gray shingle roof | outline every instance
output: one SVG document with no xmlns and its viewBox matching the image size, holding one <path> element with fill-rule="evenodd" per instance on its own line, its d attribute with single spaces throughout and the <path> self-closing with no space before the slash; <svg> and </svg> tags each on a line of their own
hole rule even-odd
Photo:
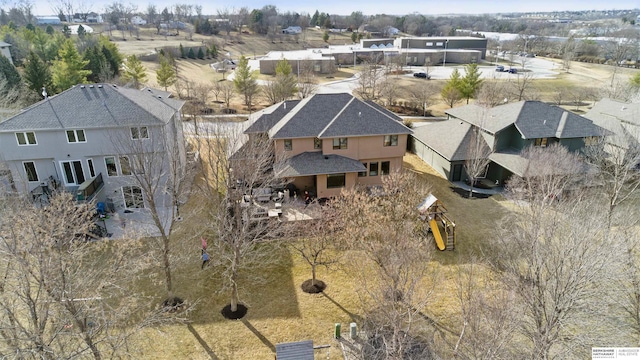
<svg viewBox="0 0 640 360">
<path fill-rule="evenodd" d="M 89 85 L 77 85 L 61 93 L 39 102 L 23 110 L 18 114 L 0 123 L 0 131 L 64 129 L 69 128 L 103 128 L 137 125 L 158 125 L 168 122 L 172 117 L 182 106 L 184 102 L 156 95 L 152 92 L 119 87 L 111 84 L 91 84 Z"/>
<path fill-rule="evenodd" d="M 507 104 L 488 109 L 474 104 L 453 109 L 447 110 L 447 114 L 480 127 L 494 134 L 512 124 L 514 124 L 523 137 L 529 139 L 548 137 L 563 138 L 577 138 L 591 136 L 602 136 L 607 134 L 606 130 L 594 124 L 591 120 L 558 107 L 537 101 L 523 101 L 515 103 Z"/>
<path fill-rule="evenodd" d="M 461 161 L 467 159 L 468 145 L 472 138 L 471 125 L 463 121 L 456 119 L 449 120 L 432 123 L 416 127 L 412 136 L 421 142 L 425 144 L 442 156 L 451 161 Z M 485 142 L 488 151 L 491 147 Z"/>
<path fill-rule="evenodd" d="M 254 133 L 263 133 L 269 130 L 280 120 L 294 108 L 300 101 L 298 100 L 291 101 L 286 101 L 279 104 L 273 111 L 268 113 L 266 112 L 256 119 L 244 132 L 245 134 Z"/>
<path fill-rule="evenodd" d="M 412 130 L 403 125 L 399 117 L 385 109 L 372 103 L 364 102 L 346 93 L 340 94 L 317 94 L 301 101 L 276 124 L 270 129 L 270 136 L 274 139 L 283 139 L 309 137 L 328 138 L 339 137 L 377 135 L 390 134 L 410 134 Z"/>
<path fill-rule="evenodd" d="M 324 155 L 320 152 L 304 152 L 287 159 L 285 163 L 275 170 L 277 177 L 289 177 L 306 176 L 324 174 L 350 173 L 357 172 L 366 171 L 365 167 L 360 161 L 345 157 L 333 154 Z"/>
<path fill-rule="evenodd" d="M 591 120 L 597 125 L 607 130 L 616 135 L 607 137 L 608 142 L 619 146 L 626 147 L 629 145 L 629 137 L 635 138 L 637 142 L 640 141 L 640 103 L 627 103 L 609 99 L 602 99 L 594 105 L 592 109 L 584 115 Z"/>
</svg>

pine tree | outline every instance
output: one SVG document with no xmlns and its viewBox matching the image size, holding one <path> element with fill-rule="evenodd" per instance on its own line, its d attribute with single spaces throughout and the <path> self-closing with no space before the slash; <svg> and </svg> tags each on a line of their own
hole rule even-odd
<svg viewBox="0 0 640 360">
<path fill-rule="evenodd" d="M 42 92 L 43 86 L 49 94 L 55 94 L 55 89 L 53 85 L 51 73 L 48 66 L 35 52 L 31 51 L 27 57 L 24 69 L 24 80 L 30 90 L 31 90 L 38 94 Z"/>
<path fill-rule="evenodd" d="M 477 64 L 475 63 L 465 65 L 465 77 L 462 78 L 458 84 L 458 89 L 462 97 L 467 99 L 467 104 L 469 103 L 469 99 L 475 97 L 476 92 L 479 88 L 482 82 Z"/>
<path fill-rule="evenodd" d="M 0 56 L 0 75 L 6 80 L 7 84 L 7 89 L 12 89 L 17 86 L 23 81 L 15 66 L 4 56 Z"/>
<path fill-rule="evenodd" d="M 205 56 L 203 51 L 201 47 L 200 47 L 197 54 L 197 58 L 200 59 L 204 59 Z"/>
<path fill-rule="evenodd" d="M 180 56 L 181 58 L 185 58 L 186 56 L 184 48 L 182 44 L 180 44 L 179 47 L 180 52 Z"/>
<path fill-rule="evenodd" d="M 92 71 L 84 69 L 88 63 L 88 61 L 82 59 L 73 42 L 69 39 L 67 39 L 59 50 L 57 59 L 53 61 L 52 70 L 52 80 L 54 84 L 60 91 L 64 91 L 74 85 L 87 82 L 87 77 Z"/>
<path fill-rule="evenodd" d="M 460 100 L 462 96 L 459 89 L 462 80 L 459 71 L 456 69 L 454 69 L 449 80 L 446 82 L 441 91 L 441 96 L 444 102 L 452 108 Z"/>
<path fill-rule="evenodd" d="M 146 69 L 136 55 L 129 55 L 126 59 L 122 66 L 121 75 L 122 79 L 126 81 L 131 84 L 134 88 L 139 89 L 141 85 L 145 83 L 147 79 Z"/>
<path fill-rule="evenodd" d="M 189 48 L 188 55 L 186 56 L 190 59 L 194 59 L 196 58 L 193 48 Z"/>
<path fill-rule="evenodd" d="M 99 38 L 99 42 L 102 47 L 102 51 L 109 64 L 114 76 L 119 74 L 120 69 L 120 65 L 123 61 L 123 55 L 119 51 L 115 43 L 111 42 L 108 38 L 109 37 L 101 36 Z"/>
<path fill-rule="evenodd" d="M 92 82 L 100 82 L 104 80 L 100 77 L 102 76 L 105 68 L 109 68 L 109 65 L 104 53 L 100 50 L 98 46 L 93 46 L 86 49 L 84 55 L 84 59 L 90 61 L 84 69 L 90 70 L 91 74 L 87 76 L 87 79 Z M 109 75 L 113 75 L 112 73 Z"/>
<path fill-rule="evenodd" d="M 276 68 L 276 85 L 278 96 L 280 101 L 283 101 L 293 96 L 297 90 L 297 84 L 296 77 L 292 73 L 292 68 L 290 64 L 286 59 L 282 59 L 277 63 Z"/>
<path fill-rule="evenodd" d="M 255 78 L 248 63 L 248 59 L 246 57 L 242 56 L 239 61 L 239 63 L 235 71 L 235 77 L 233 81 L 237 92 L 243 96 L 245 105 L 250 109 L 252 104 L 253 97 L 259 92 L 259 89 Z"/>
<path fill-rule="evenodd" d="M 160 68 L 156 72 L 156 78 L 159 85 L 164 87 L 165 91 L 167 91 L 167 88 L 175 83 L 177 80 L 176 74 L 170 61 L 166 57 L 162 56 L 159 58 L 160 64 Z"/>
</svg>

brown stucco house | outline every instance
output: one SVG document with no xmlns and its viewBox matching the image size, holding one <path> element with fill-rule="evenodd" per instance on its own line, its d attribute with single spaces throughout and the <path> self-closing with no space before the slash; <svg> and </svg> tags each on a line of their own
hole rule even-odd
<svg viewBox="0 0 640 360">
<path fill-rule="evenodd" d="M 402 168 L 402 160 L 406 149 L 408 136 L 413 131 L 404 125 L 399 117 L 373 102 L 359 100 L 346 92 L 338 94 L 317 94 L 303 100 L 285 101 L 264 110 L 250 121 L 244 132 L 249 137 L 259 135 L 267 135 L 273 142 L 273 150 L 277 158 L 287 158 L 283 164 L 274 168 L 276 176 L 285 179 L 301 191 L 308 191 L 320 198 L 329 198 L 339 195 L 342 189 L 358 185 L 369 186 L 381 185 L 383 176 Z"/>
</svg>

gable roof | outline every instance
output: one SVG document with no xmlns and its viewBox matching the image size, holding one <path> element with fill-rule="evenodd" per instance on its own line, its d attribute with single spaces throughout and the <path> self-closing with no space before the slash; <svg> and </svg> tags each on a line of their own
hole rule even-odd
<svg viewBox="0 0 640 360">
<path fill-rule="evenodd" d="M 449 120 L 441 121 L 427 124 L 414 128 L 413 137 L 426 145 L 448 160 L 451 161 L 461 161 L 467 159 L 468 147 L 473 135 L 472 126 L 468 123 L 454 118 Z M 486 138 L 483 136 L 487 151 L 490 150 L 490 145 L 486 142 Z"/>
<path fill-rule="evenodd" d="M 520 102 L 497 106 L 493 108 L 487 109 L 474 104 L 445 111 L 449 115 L 480 127 L 489 132 L 494 134 L 513 124 L 524 138 L 529 139 L 549 137 L 562 138 L 578 138 L 592 136 L 603 136 L 607 134 L 606 130 L 598 126 L 585 117 L 573 113 L 564 109 L 538 101 L 520 101 Z"/>
<path fill-rule="evenodd" d="M 316 94 L 301 101 L 269 130 L 270 137 L 274 139 L 306 138 L 311 137 L 325 138 L 395 134 L 409 134 L 413 131 L 404 125 L 399 117 L 387 110 L 371 102 L 365 102 L 345 93 L 338 94 Z"/>
<path fill-rule="evenodd" d="M 185 102 L 166 98 L 151 91 L 143 91 L 135 89 L 123 88 L 109 84 L 91 84 L 87 85 L 77 85 L 61 93 L 43 100 L 23 110 L 0 124 L 0 131 L 33 130 L 45 130 L 79 128 L 107 128 L 124 126 L 159 125 L 167 123 L 182 106 Z"/>
</svg>

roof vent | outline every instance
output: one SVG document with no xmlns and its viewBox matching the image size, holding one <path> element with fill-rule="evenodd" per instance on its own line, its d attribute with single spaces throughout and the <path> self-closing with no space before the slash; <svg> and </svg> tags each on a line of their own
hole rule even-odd
<svg viewBox="0 0 640 360">
<path fill-rule="evenodd" d="M 83 89 L 86 87 L 83 85 L 81 85 L 80 88 Z"/>
<path fill-rule="evenodd" d="M 358 116 L 361 117 L 361 112 L 358 112 Z"/>
<path fill-rule="evenodd" d="M 94 85 L 89 85 L 89 88 L 94 88 Z"/>
<path fill-rule="evenodd" d="M 101 88 L 104 86 L 101 84 L 100 84 L 96 87 Z"/>
<path fill-rule="evenodd" d="M 330 158 L 328 156 L 324 156 L 324 159 L 327 160 Z"/>
<path fill-rule="evenodd" d="M 626 110 L 626 108 L 624 105 L 621 109 L 622 111 Z"/>
<path fill-rule="evenodd" d="M 287 105 L 285 101 L 284 103 L 284 109 L 286 109 L 286 105 Z"/>
</svg>

